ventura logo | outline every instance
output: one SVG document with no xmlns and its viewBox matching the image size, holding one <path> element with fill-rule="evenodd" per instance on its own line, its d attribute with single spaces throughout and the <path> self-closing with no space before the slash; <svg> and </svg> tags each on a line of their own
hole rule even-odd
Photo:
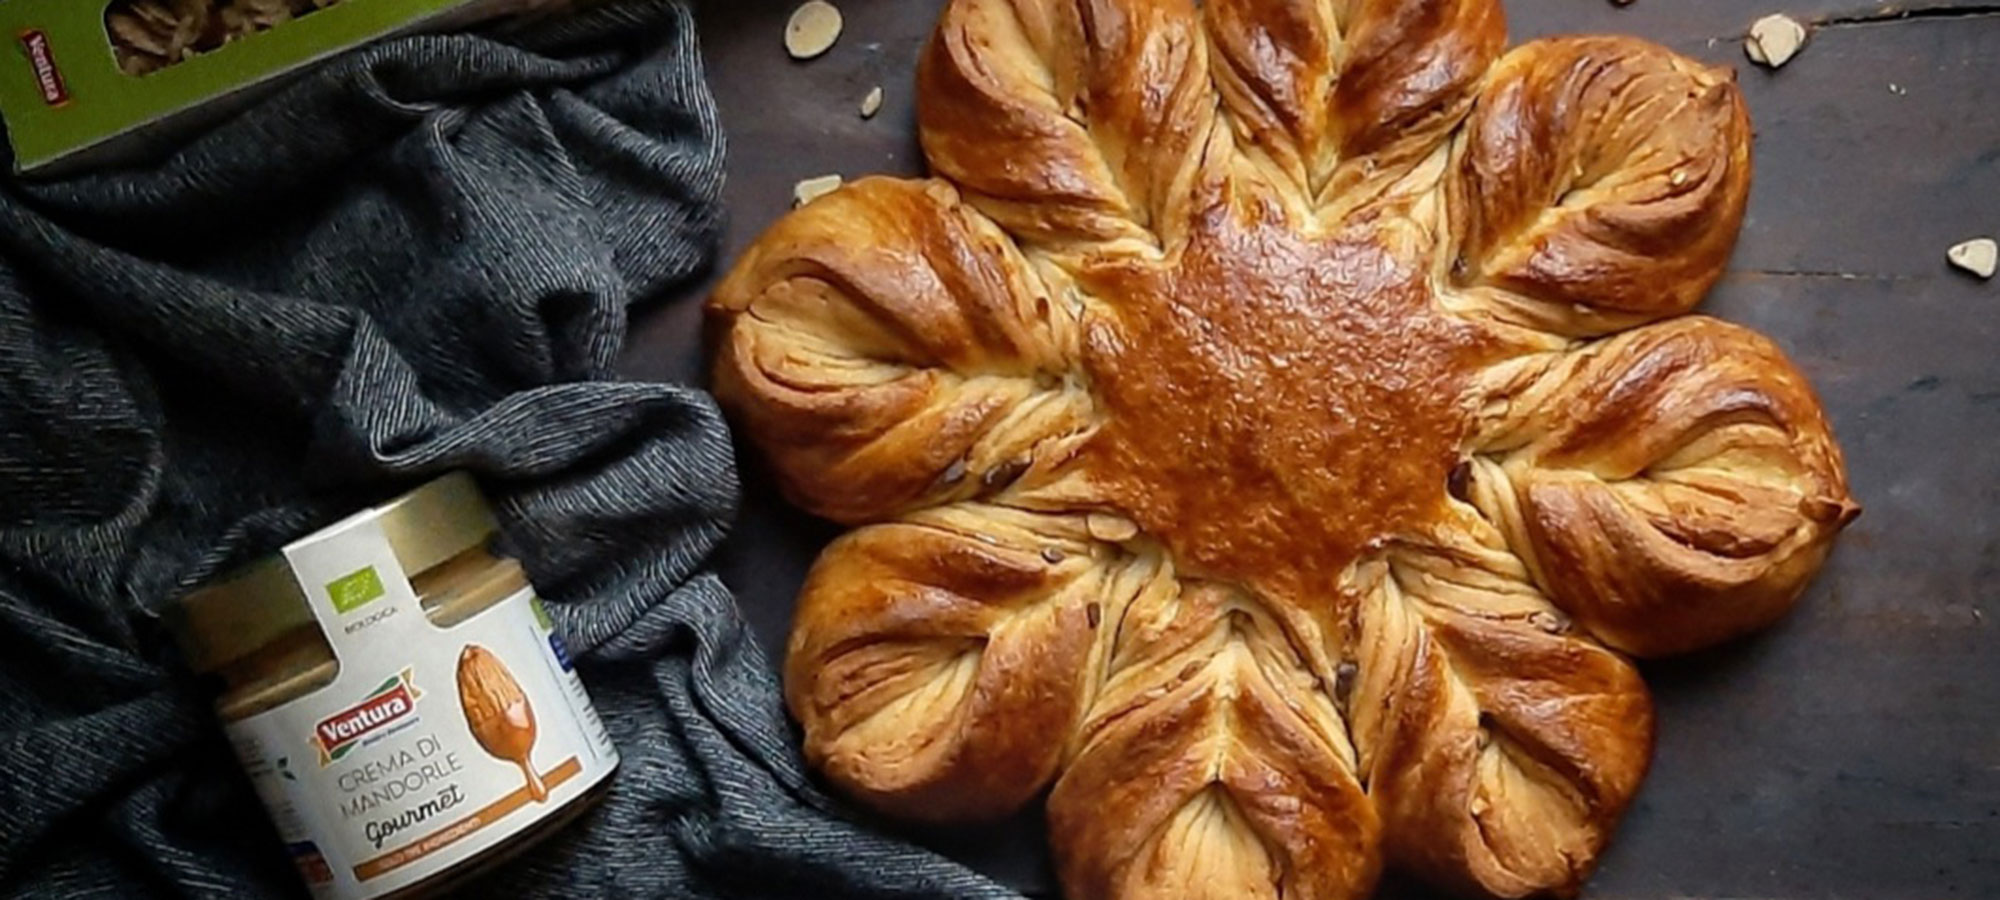
<svg viewBox="0 0 2000 900">
<path fill-rule="evenodd" d="M 320 721 L 315 727 L 311 742 L 318 753 L 320 765 L 324 767 L 342 758 L 368 736 L 379 733 L 415 714 L 415 701 L 423 695 L 412 682 L 412 669 L 407 668 L 385 681 L 360 702 Z"/>
<path fill-rule="evenodd" d="M 46 34 L 38 30 L 29 30 L 20 34 L 20 40 L 26 51 L 43 100 L 50 106 L 59 106 L 65 104 L 69 98 L 60 74 L 55 64 Z"/>
</svg>

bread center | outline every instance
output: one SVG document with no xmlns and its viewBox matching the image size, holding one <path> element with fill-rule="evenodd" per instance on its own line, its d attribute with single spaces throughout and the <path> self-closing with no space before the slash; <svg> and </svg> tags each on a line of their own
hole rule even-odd
<svg viewBox="0 0 2000 900">
<path fill-rule="evenodd" d="M 1331 596 L 1340 571 L 1374 541 L 1422 531 L 1441 514 L 1470 413 L 1464 401 L 1467 378 L 1499 351 L 1489 333 L 1438 308 L 1418 258 L 1401 258 L 1380 227 L 1363 223 L 1327 236 L 1305 236 L 1268 216 L 1217 207 L 1175 261 L 1087 270 L 1078 281 L 1111 311 L 1090 328 L 1085 359 L 1110 421 L 1083 454 L 1092 477 L 1124 513 L 1168 546 L 1184 574 L 1226 580 L 1299 602 Z"/>
</svg>

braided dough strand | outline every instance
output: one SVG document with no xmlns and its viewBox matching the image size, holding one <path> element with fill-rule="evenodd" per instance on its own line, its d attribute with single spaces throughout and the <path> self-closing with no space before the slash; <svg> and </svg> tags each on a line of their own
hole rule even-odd
<svg viewBox="0 0 2000 900">
<path fill-rule="evenodd" d="M 1055 775 L 1078 722 L 1096 691 L 1104 647 L 1134 587 L 1124 571 L 1134 563 L 1090 536 L 1082 517 L 1049 516 L 982 504 L 960 504 L 916 513 L 906 520 L 861 528 L 840 538 L 820 556 L 802 591 L 785 667 L 788 704 L 804 728 L 806 758 L 848 794 L 879 810 L 913 820 L 947 822 L 1002 818 L 1035 798 Z"/>
<path fill-rule="evenodd" d="M 1129 900 L 1344 900 L 1368 895 L 1380 870 L 1379 823 L 1355 775 L 1355 758 L 1325 677 L 1314 672 L 1278 615 L 1247 594 L 1212 583 L 1180 581 L 1164 564 L 1122 617 L 1104 686 L 1079 735 L 1073 760 L 1049 798 L 1049 821 L 1067 896 Z"/>
<path fill-rule="evenodd" d="M 1054 300 L 1015 247 L 993 223 L 960 202 L 956 191 L 942 182 L 869 178 L 822 197 L 775 225 L 717 289 L 710 311 L 728 326 L 716 369 L 716 393 L 749 428 L 771 439 L 769 457 L 791 499 L 817 514 L 848 523 L 879 521 L 900 511 L 994 494 L 1038 464 L 1051 465 L 1094 424 L 1093 398 L 1075 377 L 1078 320 L 1072 307 Z"/>
<path fill-rule="evenodd" d="M 1456 248 L 1451 267 L 1455 289 L 1446 299 L 1468 312 L 1569 336 L 1596 335 L 1687 312 L 1721 276 L 1740 228 L 1751 177 L 1748 115 L 1731 71 L 1701 65 L 1651 43 L 1624 37 L 1569 37 L 1537 41 L 1515 48 L 1495 66 L 1460 136 L 1447 187 Z"/>
<path fill-rule="evenodd" d="M 1688 317 L 1639 329 L 1513 372 L 1514 394 L 1495 397 L 1480 437 L 1483 457 L 1470 473 L 1470 497 L 1530 564 L 1542 589 L 1605 642 L 1633 654 L 1659 657 L 1707 647 L 1764 627 L 1789 610 L 1830 549 L 1834 535 L 1860 511 L 1848 494 L 1840 453 L 1812 389 L 1775 345 L 1746 329 L 1703 317 Z"/>
<path fill-rule="evenodd" d="M 1435 540 L 1394 545 L 1356 564 L 1343 587 L 1361 597 L 1360 677 L 1349 709 L 1368 789 L 1383 817 L 1391 859 L 1457 891 L 1498 896 L 1571 895 L 1579 888 L 1643 777 L 1652 746 L 1652 704 L 1632 666 L 1582 633 L 1529 582 L 1526 568 L 1476 514 L 1463 506 Z"/>
</svg>

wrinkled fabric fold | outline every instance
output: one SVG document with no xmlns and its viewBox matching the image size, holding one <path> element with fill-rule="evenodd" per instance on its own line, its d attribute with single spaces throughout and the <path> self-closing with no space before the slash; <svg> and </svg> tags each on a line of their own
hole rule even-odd
<svg viewBox="0 0 2000 900">
<path fill-rule="evenodd" d="M 513 897 L 1008 897 L 1010 892 L 929 853 L 851 823 L 807 779 L 772 675 L 709 561 L 735 511 L 737 484 L 726 428 L 708 395 L 686 386 L 618 381 L 613 370 L 633 306 L 660 299 L 708 264 L 718 226 L 722 147 L 687 8 L 675 2 L 613 3 L 529 28 L 399 38 L 341 58 L 152 162 L 60 181 L 17 180 L 0 190 L 0 810 L 0 890 L 29 896 L 212 897 L 302 896 L 302 888 L 159 623 L 159 613 L 195 584 L 348 512 L 455 469 L 471 470 L 499 509 L 507 542 L 545 594 L 625 760 L 608 801 L 557 839 L 490 876 Z"/>
</svg>

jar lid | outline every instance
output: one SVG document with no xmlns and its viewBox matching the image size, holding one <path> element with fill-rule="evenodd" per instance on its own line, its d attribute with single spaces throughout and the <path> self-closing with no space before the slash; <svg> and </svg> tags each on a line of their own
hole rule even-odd
<svg viewBox="0 0 2000 900">
<path fill-rule="evenodd" d="M 264 647 L 294 629 L 315 624 L 314 615 L 284 554 L 274 553 L 187 595 L 168 619 L 194 669 L 210 672 Z M 472 477 L 456 471 L 367 511 L 379 524 L 405 574 L 412 578 L 486 542 L 499 527 Z"/>
</svg>

